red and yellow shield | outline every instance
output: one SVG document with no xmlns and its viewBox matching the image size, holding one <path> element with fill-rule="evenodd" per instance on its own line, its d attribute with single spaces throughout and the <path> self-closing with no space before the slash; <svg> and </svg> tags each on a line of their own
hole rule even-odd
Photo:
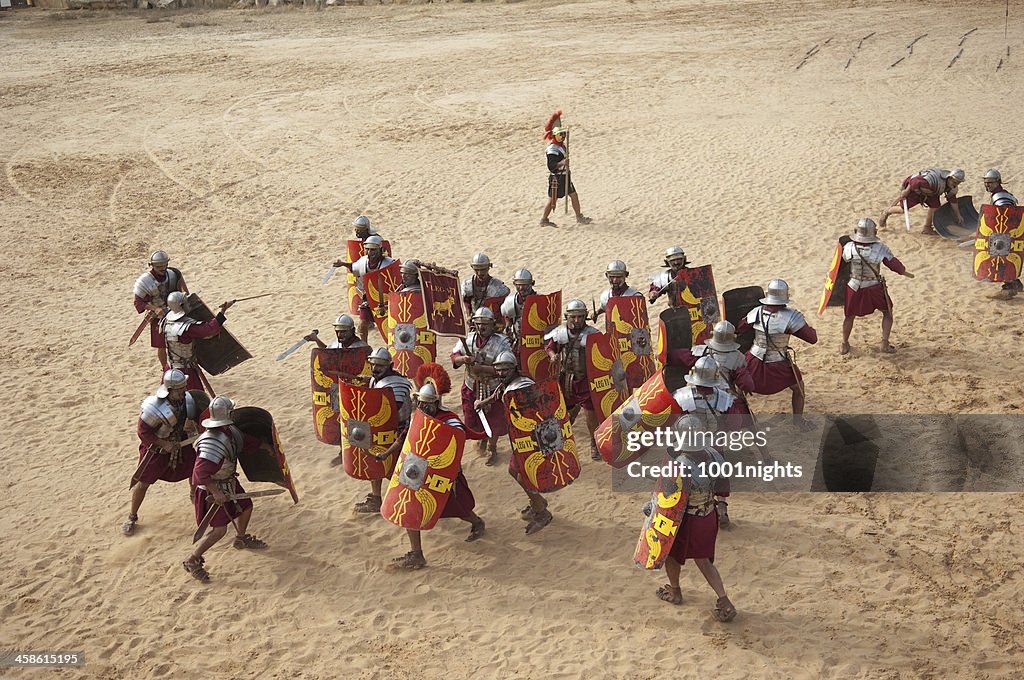
<svg viewBox="0 0 1024 680">
<path fill-rule="evenodd" d="M 411 379 L 415 378 L 416 370 L 422 365 L 436 360 L 436 335 L 428 329 L 421 292 L 392 292 L 388 298 L 388 346 L 393 358 L 394 369 L 402 375 Z"/>
<path fill-rule="evenodd" d="M 314 429 L 317 439 L 326 444 L 337 445 L 341 443 L 341 433 L 338 415 L 340 409 L 338 384 L 343 380 L 358 375 L 369 374 L 369 368 L 366 360 L 369 353 L 369 347 L 350 349 L 326 349 L 314 348 L 311 353 L 310 366 Z"/>
<path fill-rule="evenodd" d="M 604 460 L 614 467 L 623 467 L 640 456 L 650 447 L 644 446 L 640 438 L 642 434 L 664 426 L 673 415 L 681 415 L 682 411 L 665 384 L 663 372 L 658 371 L 609 417 L 605 419 L 595 432 L 595 437 L 598 448 Z"/>
<path fill-rule="evenodd" d="M 544 349 L 544 336 L 551 329 L 559 324 L 561 308 L 561 290 L 544 295 L 528 295 L 523 305 L 519 346 L 519 355 L 520 365 L 523 373 L 538 382 L 557 378 L 554 366 Z"/>
<path fill-rule="evenodd" d="M 388 311 L 387 307 L 389 294 L 398 289 L 401 285 L 400 261 L 396 260 L 387 266 L 377 270 L 367 272 L 364 276 L 364 287 L 367 299 L 373 319 L 382 338 L 387 338 Z"/>
<path fill-rule="evenodd" d="M 457 275 L 421 269 L 420 275 L 426 319 L 428 328 L 438 335 L 464 338 L 467 334 L 467 325 L 463 307 L 460 303 L 460 283 Z"/>
<path fill-rule="evenodd" d="M 416 409 L 412 415 L 409 430 L 399 459 L 383 499 L 381 514 L 389 521 L 404 529 L 429 530 L 434 526 L 441 515 L 459 471 L 466 437 L 465 431 L 446 424 Z"/>
<path fill-rule="evenodd" d="M 984 205 L 975 239 L 974 273 L 977 280 L 981 281 L 1004 282 L 1012 281 L 1021 277 L 1024 257 L 1024 207 Z"/>
<path fill-rule="evenodd" d="M 580 468 L 574 436 L 564 399 L 556 381 L 550 380 L 519 389 L 506 391 L 503 398 L 510 426 L 509 437 L 512 448 L 512 459 L 510 466 L 519 472 L 521 481 L 531 489 L 540 492 L 551 492 L 564 488 L 579 476 Z"/>
<path fill-rule="evenodd" d="M 688 496 L 680 476 L 663 476 L 658 478 L 653 496 L 648 506 L 650 511 L 644 523 L 633 558 L 636 565 L 643 569 L 652 570 L 661 569 L 668 555 L 683 520 Z M 663 465 L 669 465 L 670 459 L 666 456 Z"/>
<path fill-rule="evenodd" d="M 626 374 L 622 365 L 617 345 L 613 344 L 609 336 L 603 333 L 592 333 L 586 337 L 586 368 L 592 403 L 598 416 L 602 420 L 607 418 L 628 399 L 631 391 L 626 380 Z"/>
<path fill-rule="evenodd" d="M 842 257 L 844 246 L 851 240 L 849 236 L 844 236 L 840 238 L 834 251 L 819 303 L 818 314 L 822 316 L 827 306 L 835 306 L 845 303 L 845 288 L 849 279 L 849 265 Z M 845 269 L 845 277 L 843 274 Z"/>
<path fill-rule="evenodd" d="M 358 314 L 358 308 L 362 301 L 361 295 L 356 287 L 357 276 L 350 271 L 347 276 L 348 284 L 348 295 L 350 312 L 353 314 Z M 353 263 L 365 255 L 365 250 L 364 241 L 356 239 L 350 239 L 346 243 L 348 262 Z M 391 245 L 389 241 L 383 240 L 382 251 L 384 256 L 391 256 Z"/>
<path fill-rule="evenodd" d="M 681 284 L 677 286 L 679 305 L 686 307 L 690 312 L 692 340 L 692 346 L 702 344 L 711 336 L 714 324 L 720 320 L 721 316 L 711 264 L 695 268 L 683 268 L 675 278 Z"/>
<path fill-rule="evenodd" d="M 656 371 L 655 360 L 653 354 L 646 299 L 640 296 L 609 298 L 606 308 L 606 321 L 607 331 L 612 343 L 616 346 L 629 388 L 634 389 L 645 383 Z"/>
<path fill-rule="evenodd" d="M 397 437 L 398 409 L 392 390 L 385 388 L 368 388 L 341 383 L 339 387 L 340 399 L 340 420 L 342 459 L 345 472 L 355 479 L 369 480 L 384 479 L 391 475 L 397 456 L 393 454 L 380 461 L 375 456 L 383 455 L 394 443 Z"/>
</svg>

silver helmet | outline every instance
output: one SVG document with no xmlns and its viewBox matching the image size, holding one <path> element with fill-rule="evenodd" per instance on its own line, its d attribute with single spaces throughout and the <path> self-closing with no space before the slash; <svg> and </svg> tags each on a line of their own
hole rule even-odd
<svg viewBox="0 0 1024 680">
<path fill-rule="evenodd" d="M 418 275 L 419 271 L 419 264 L 418 260 L 413 259 L 402 263 L 400 266 L 401 273 L 406 274 L 414 274 Z"/>
<path fill-rule="evenodd" d="M 383 365 L 391 365 L 393 361 L 392 356 L 386 347 L 378 347 L 371 352 L 367 359 L 370 364 Z"/>
<path fill-rule="evenodd" d="M 704 387 L 721 387 L 721 380 L 718 374 L 718 364 L 712 356 L 706 355 L 699 358 L 685 379 L 688 384 Z"/>
<path fill-rule="evenodd" d="M 383 247 L 383 240 L 380 236 L 376 235 L 370 235 L 364 242 L 364 248 L 368 250 L 372 248 L 374 249 L 381 250 Z"/>
<path fill-rule="evenodd" d="M 169 321 L 175 321 L 184 317 L 187 313 L 187 297 L 182 291 L 173 291 L 168 296 L 166 301 L 169 310 L 165 317 Z"/>
<path fill-rule="evenodd" d="M 992 198 L 994 206 L 1017 206 L 1018 204 L 1016 198 L 1008 192 L 1002 191 L 993 194 Z"/>
<path fill-rule="evenodd" d="M 499 366 L 510 366 L 514 367 L 518 364 L 515 354 L 507 350 L 506 350 L 499 353 L 492 364 L 495 368 Z"/>
<path fill-rule="evenodd" d="M 479 322 L 477 321 L 496 323 L 495 315 L 491 309 L 484 307 L 480 307 L 476 309 L 471 318 L 471 322 Z"/>
<path fill-rule="evenodd" d="M 210 417 L 203 420 L 201 424 L 204 428 L 210 428 L 233 424 L 232 416 L 232 412 L 235 406 L 234 402 L 230 399 L 224 396 L 216 396 L 210 403 L 208 409 Z"/>
<path fill-rule="evenodd" d="M 166 252 L 161 250 L 157 250 L 152 253 L 149 259 L 149 264 L 152 265 L 162 264 L 164 265 L 168 264 L 170 260 L 169 256 Z"/>
<path fill-rule="evenodd" d="M 768 284 L 766 297 L 760 299 L 761 303 L 767 305 L 778 305 L 783 306 L 788 305 L 790 301 L 789 294 L 789 287 L 786 281 L 781 279 L 773 279 Z"/>
<path fill-rule="evenodd" d="M 364 215 L 359 215 L 354 221 L 352 225 L 358 227 L 362 227 L 369 230 L 371 226 L 369 218 Z"/>
<path fill-rule="evenodd" d="M 339 329 L 355 329 L 355 323 L 352 317 L 347 314 L 342 314 L 337 317 L 333 323 L 334 328 Z"/>
<path fill-rule="evenodd" d="M 170 390 L 179 389 L 184 389 L 187 385 L 187 377 L 184 372 L 179 369 L 173 369 L 166 370 L 163 376 L 163 380 L 156 390 L 156 396 L 163 398 L 167 397 Z"/>
<path fill-rule="evenodd" d="M 573 299 L 568 302 L 565 307 L 565 317 L 567 318 L 571 315 L 577 314 L 585 316 L 589 314 L 589 310 L 586 304 L 581 299 Z"/>
<path fill-rule="evenodd" d="M 953 180 L 958 184 L 962 183 L 965 178 L 965 173 L 963 169 L 959 168 L 955 168 L 949 175 L 949 179 Z"/>
<path fill-rule="evenodd" d="M 878 242 L 877 231 L 877 224 L 871 219 L 866 217 L 860 219 L 851 238 L 855 243 L 868 244 Z"/>
<path fill-rule="evenodd" d="M 987 185 L 990 181 L 994 181 L 997 184 L 1001 183 L 1001 175 L 999 171 L 995 169 L 990 169 L 985 173 L 983 179 Z"/>
<path fill-rule="evenodd" d="M 665 254 L 665 264 L 671 266 L 677 262 L 682 261 L 682 266 L 686 266 L 688 263 L 684 250 L 679 246 L 673 246 L 666 249 Z"/>
<path fill-rule="evenodd" d="M 429 403 L 438 403 L 440 399 L 437 389 L 433 382 L 428 380 L 414 393 L 414 397 L 420 402 Z"/>
<path fill-rule="evenodd" d="M 614 260 L 608 264 L 605 274 L 606 276 L 615 275 L 626 277 L 629 274 L 625 263 L 621 260 Z"/>
<path fill-rule="evenodd" d="M 532 274 L 527 268 L 520 268 L 515 271 L 513 275 L 513 284 L 526 284 L 533 285 L 535 282 Z"/>
<path fill-rule="evenodd" d="M 472 256 L 470 264 L 471 268 L 475 270 L 480 269 L 490 269 L 493 265 L 488 255 L 482 252 L 477 252 Z"/>
<path fill-rule="evenodd" d="M 706 449 L 706 438 L 714 433 L 709 432 L 700 417 L 692 414 L 685 414 L 673 423 L 672 429 L 678 436 L 675 447 L 679 451 L 695 452 Z"/>
<path fill-rule="evenodd" d="M 706 343 L 708 347 L 721 352 L 730 352 L 738 349 L 741 346 L 735 340 L 735 326 L 730 322 L 726 320 L 720 320 L 713 328 L 712 336 Z"/>
</svg>

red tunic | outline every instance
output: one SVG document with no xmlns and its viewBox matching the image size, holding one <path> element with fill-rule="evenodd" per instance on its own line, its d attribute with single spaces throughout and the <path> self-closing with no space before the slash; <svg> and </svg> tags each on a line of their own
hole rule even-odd
<svg viewBox="0 0 1024 680">
<path fill-rule="evenodd" d="M 483 425 L 474 407 L 476 399 L 475 391 L 464 383 L 460 392 L 465 424 L 471 430 L 483 431 Z M 484 413 L 493 436 L 507 435 L 508 431 L 508 425 L 504 405 L 500 399 L 492 403 Z M 483 347 L 488 341 L 477 334 L 475 337 L 477 349 Z M 460 352 L 453 352 L 451 356 L 453 363 L 456 358 L 464 355 Z"/>
<path fill-rule="evenodd" d="M 180 449 L 180 458 L 178 464 L 173 467 L 169 466 L 170 456 L 161 450 L 157 450 L 148 463 L 138 474 L 137 479 L 145 484 L 150 485 L 159 480 L 171 482 L 178 482 L 189 478 L 192 473 L 196 458 L 196 451 L 189 445 Z M 159 438 L 156 433 L 157 429 L 148 425 L 140 418 L 137 424 L 137 432 L 140 440 L 139 451 L 139 461 L 141 462 L 148 450 Z"/>
<path fill-rule="evenodd" d="M 198 339 L 210 338 L 218 334 L 223 328 L 224 315 L 220 312 L 215 318 L 205 322 L 192 324 L 179 338 L 179 342 L 189 344 Z M 197 363 L 194 367 L 182 369 L 187 378 L 186 389 L 204 391 L 205 388 L 199 376 L 201 370 Z M 165 371 L 171 368 L 170 364 L 164 367 Z"/>
<path fill-rule="evenodd" d="M 748 351 L 746 358 L 746 366 L 753 383 L 752 393 L 769 395 L 777 393 L 796 384 L 798 376 L 802 383 L 802 374 L 797 366 L 786 360 L 764 362 Z M 815 344 L 817 340 L 816 330 L 807 324 L 791 334 L 811 344 Z M 736 329 L 737 336 L 751 327 L 745 318 Z M 766 306 L 766 309 L 778 309 L 772 308 Z"/>
<path fill-rule="evenodd" d="M 884 285 L 877 284 L 856 290 L 848 285 L 845 294 L 844 313 L 846 318 L 853 316 L 866 316 L 878 311 L 892 310 L 892 302 Z M 896 257 L 884 259 L 883 264 L 891 270 L 901 275 L 906 271 L 905 267 Z"/>
<path fill-rule="evenodd" d="M 450 495 L 439 517 L 455 517 L 469 520 L 475 507 L 475 498 L 460 467 Z M 453 419 L 458 421 L 456 413 L 440 407 L 436 418 L 444 422 L 449 422 Z M 486 438 L 486 433 L 478 432 L 463 426 L 469 440 L 480 440 Z"/>
<path fill-rule="evenodd" d="M 940 206 L 940 197 L 937 193 L 929 195 L 932 189 L 928 180 L 921 176 L 908 176 L 901 184 L 901 189 L 911 188 L 911 192 L 906 199 L 908 209 L 922 203 L 928 207 L 938 209 Z"/>
<path fill-rule="evenodd" d="M 715 557 L 716 540 L 719 526 L 717 512 L 712 508 L 708 514 L 701 516 L 686 514 L 674 540 L 669 554 L 676 562 L 683 564 L 686 559 L 708 559 L 713 562 Z M 729 486 L 727 477 L 716 481 L 715 491 L 714 495 L 718 497 L 729 497 Z"/>
<path fill-rule="evenodd" d="M 574 378 L 570 383 L 568 393 L 564 393 L 564 385 L 562 385 L 563 393 L 567 408 L 571 409 L 577 406 L 589 411 L 594 411 L 594 406 L 592 402 L 589 381 L 585 376 Z M 544 347 L 545 352 L 559 354 L 562 349 L 561 345 L 553 339 L 547 341 Z"/>
<path fill-rule="evenodd" d="M 210 523 L 214 527 L 225 526 L 248 509 L 254 507 L 251 499 L 241 499 L 229 503 L 216 511 Z M 196 456 L 192 476 L 192 484 L 196 487 L 203 485 L 218 484 L 211 478 L 223 465 L 223 461 L 216 463 Z M 201 523 L 214 499 L 208 490 L 196 488 L 194 503 L 197 526 Z M 236 475 L 228 480 L 220 483 L 225 492 L 231 494 L 241 494 L 245 492 Z M 257 449 L 261 444 L 259 439 L 245 433 L 243 443 L 243 450 L 250 450 Z"/>
<path fill-rule="evenodd" d="M 159 319 L 155 316 L 150 320 L 151 342 L 152 347 L 162 348 L 166 346 L 165 340 L 159 328 Z M 148 311 L 146 305 L 152 302 L 153 298 L 150 294 L 142 298 L 136 295 L 134 297 L 134 305 L 138 313 L 144 313 Z M 168 276 L 166 271 L 161 275 L 156 272 L 151 270 L 152 276 L 159 282 L 164 282 Z"/>
</svg>

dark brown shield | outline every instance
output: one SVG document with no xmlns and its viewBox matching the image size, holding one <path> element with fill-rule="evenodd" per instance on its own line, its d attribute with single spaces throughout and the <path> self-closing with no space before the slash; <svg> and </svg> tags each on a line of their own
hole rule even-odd
<svg viewBox="0 0 1024 680">
<path fill-rule="evenodd" d="M 236 427 L 244 433 L 258 439 L 261 443 L 257 449 L 243 449 L 238 460 L 247 479 L 254 482 L 271 482 L 288 490 L 296 504 L 298 498 L 284 453 L 281 447 L 276 427 L 270 413 L 263 409 L 255 407 L 239 407 L 232 410 L 232 419 Z"/>
<path fill-rule="evenodd" d="M 936 232 L 946 239 L 961 241 L 968 239 L 975 233 L 980 221 L 979 214 L 974 206 L 972 196 L 959 196 L 956 201 L 964 224 L 963 228 L 957 225 L 952 208 L 948 203 L 943 204 L 936 212 L 933 218 L 933 225 Z"/>
<path fill-rule="evenodd" d="M 235 366 L 253 357 L 239 342 L 230 331 L 224 328 L 217 335 L 210 338 L 197 340 L 195 352 L 198 363 L 205 372 L 211 375 L 220 375 Z M 188 295 L 188 316 L 200 322 L 206 322 L 216 317 L 205 304 L 194 292 Z"/>
<path fill-rule="evenodd" d="M 764 297 L 764 290 L 759 286 L 750 286 L 746 287 L 728 290 L 723 295 L 723 301 L 726 319 L 738 328 L 749 312 L 761 304 L 760 299 Z M 737 335 L 736 341 L 740 344 L 740 351 L 745 352 L 753 345 L 754 332 L 752 328 L 745 332 Z"/>
<path fill-rule="evenodd" d="M 667 363 L 668 353 L 675 350 L 691 348 L 692 344 L 692 337 L 690 313 L 686 307 L 674 307 L 662 311 L 659 317 L 659 331 L 658 358 L 663 366 Z"/>
</svg>

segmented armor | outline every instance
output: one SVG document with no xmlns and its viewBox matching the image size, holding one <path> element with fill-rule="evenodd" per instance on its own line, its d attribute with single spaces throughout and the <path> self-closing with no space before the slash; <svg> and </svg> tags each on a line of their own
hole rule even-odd
<svg viewBox="0 0 1024 680">
<path fill-rule="evenodd" d="M 843 258 L 850 263 L 850 272 L 849 287 L 854 290 L 871 287 L 880 283 L 880 269 L 883 261 L 894 257 L 892 251 L 883 243 L 860 244 L 850 241 L 843 246 Z"/>
<path fill-rule="evenodd" d="M 142 299 L 149 297 L 151 302 L 160 306 L 166 306 L 166 298 L 170 293 L 179 289 L 180 281 L 179 273 L 175 269 L 167 268 L 164 281 L 158 281 L 151 270 L 140 275 L 134 284 L 133 289 L 134 295 Z"/>
<path fill-rule="evenodd" d="M 507 336 L 496 333 L 492 334 L 482 347 L 478 347 L 477 342 L 478 335 L 477 331 L 471 331 L 464 342 L 461 338 L 455 348 L 455 353 L 460 353 L 465 356 L 472 356 L 476 358 L 476 364 L 492 366 L 498 355 L 505 351 L 513 352 Z M 465 385 L 472 389 L 477 397 L 482 399 L 491 395 L 499 383 L 499 379 L 493 376 L 479 377 L 473 375 L 473 367 L 468 365 L 465 378 Z M 474 348 L 471 352 L 468 347 Z"/>
<path fill-rule="evenodd" d="M 501 281 L 491 276 L 485 286 L 481 286 L 477 283 L 475 275 L 464 278 L 461 284 L 461 295 L 464 300 L 470 300 L 470 306 L 474 311 L 483 305 L 485 300 L 489 298 L 504 298 L 509 295 L 510 289 Z"/>
<path fill-rule="evenodd" d="M 766 363 L 786 360 L 785 352 L 788 347 L 791 334 L 805 326 L 806 322 L 802 313 L 797 310 L 789 308 L 784 308 L 771 312 L 765 311 L 763 306 L 759 306 L 749 312 L 746 319 L 755 332 L 754 343 L 750 350 L 751 354 Z"/>
<path fill-rule="evenodd" d="M 194 447 L 199 458 L 204 459 L 222 466 L 210 478 L 221 484 L 230 481 L 236 474 L 237 460 L 244 444 L 244 435 L 237 427 L 230 425 L 224 427 L 208 429 L 196 440 Z M 229 485 L 225 490 L 229 492 L 232 490 Z"/>
</svg>

